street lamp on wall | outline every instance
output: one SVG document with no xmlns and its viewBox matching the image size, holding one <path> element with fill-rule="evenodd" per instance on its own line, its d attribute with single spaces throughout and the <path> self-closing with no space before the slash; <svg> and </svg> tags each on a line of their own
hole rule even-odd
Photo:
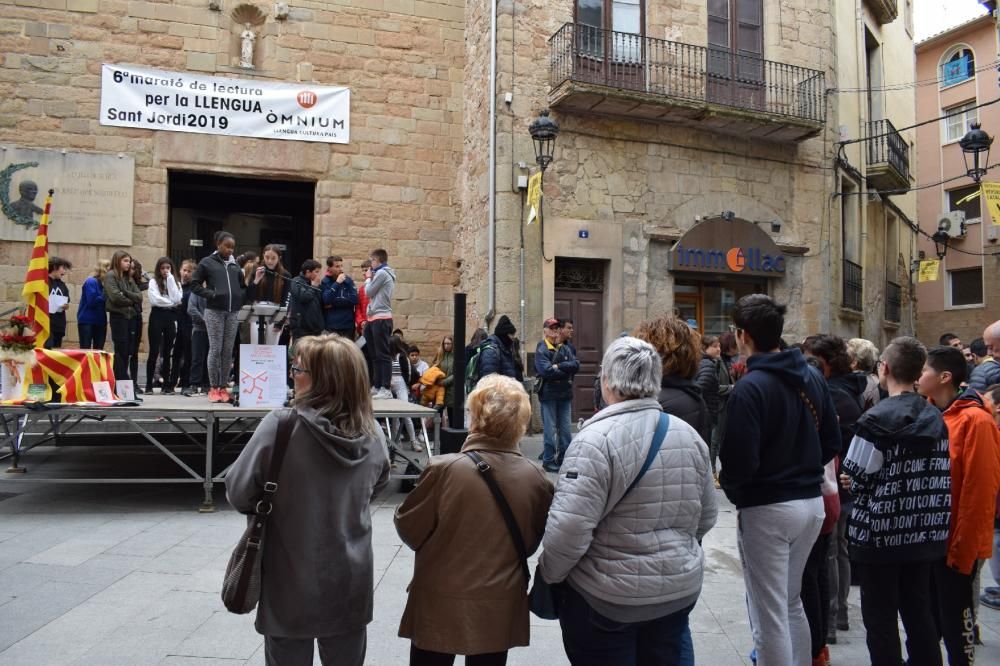
<svg viewBox="0 0 1000 666">
<path fill-rule="evenodd" d="M 543 173 L 553 158 L 555 141 L 559 133 L 559 126 L 557 122 L 550 118 L 548 109 L 543 109 L 540 114 L 529 126 L 529 131 L 534 144 L 536 161 Z"/>
<path fill-rule="evenodd" d="M 978 184 L 986 174 L 989 163 L 989 153 L 993 138 L 981 129 L 981 124 L 976 122 L 971 125 L 970 130 L 959 141 L 962 150 L 965 163 L 967 176 L 972 179 Z"/>
<path fill-rule="evenodd" d="M 943 260 L 946 255 L 950 238 L 949 234 L 946 231 L 939 229 L 931 237 L 935 247 L 935 251 L 939 260 Z"/>
</svg>

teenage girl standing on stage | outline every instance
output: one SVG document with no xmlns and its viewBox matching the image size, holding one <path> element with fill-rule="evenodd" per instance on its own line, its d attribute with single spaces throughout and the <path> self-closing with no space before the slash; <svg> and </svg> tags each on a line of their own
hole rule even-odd
<svg viewBox="0 0 1000 666">
<path fill-rule="evenodd" d="M 279 246 L 272 244 L 264 246 L 262 253 L 262 264 L 256 270 L 252 279 L 252 283 L 248 285 L 246 300 L 251 303 L 268 302 L 281 306 L 286 306 L 288 298 L 292 277 L 283 265 Z M 267 327 L 266 334 L 266 344 L 278 344 L 281 328 L 272 326 Z M 257 332 L 255 328 L 251 332 L 251 341 L 257 343 Z M 283 320 L 282 316 L 275 318 L 275 321 Z"/>
<path fill-rule="evenodd" d="M 231 398 L 227 386 L 227 380 L 232 362 L 233 347 L 238 331 L 238 313 L 242 305 L 245 288 L 242 271 L 233 256 L 235 248 L 235 238 L 230 232 L 220 231 L 215 234 L 216 251 L 201 260 L 192 278 L 192 292 L 206 299 L 206 307 L 204 317 L 209 343 L 208 368 L 210 385 L 209 398 L 210 402 L 229 402 Z"/>
<path fill-rule="evenodd" d="M 181 302 L 183 294 L 173 274 L 173 264 L 170 258 L 163 256 L 157 262 L 147 292 L 151 307 L 148 329 L 149 349 L 147 362 L 146 393 L 152 393 L 153 376 L 156 368 L 157 359 L 162 355 L 161 376 L 163 380 L 162 394 L 174 394 L 174 388 L 170 380 L 172 355 L 177 329 L 177 309 Z"/>
<path fill-rule="evenodd" d="M 138 325 L 135 312 L 135 306 L 142 303 L 142 293 L 131 276 L 131 256 L 126 252 L 120 249 L 112 255 L 111 268 L 105 275 L 103 281 L 106 309 L 109 314 L 110 326 L 114 355 L 113 370 L 116 381 L 133 380 L 129 373 L 130 354 L 138 334 Z"/>
</svg>

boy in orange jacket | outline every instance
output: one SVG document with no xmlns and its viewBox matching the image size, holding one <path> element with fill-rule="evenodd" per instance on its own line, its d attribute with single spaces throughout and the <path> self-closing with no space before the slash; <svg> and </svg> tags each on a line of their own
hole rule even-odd
<svg viewBox="0 0 1000 666">
<path fill-rule="evenodd" d="M 980 395 L 974 390 L 962 391 L 960 387 L 966 378 L 967 366 L 962 352 L 954 347 L 939 346 L 931 348 L 918 384 L 919 391 L 941 410 L 949 435 L 949 455 L 951 463 L 951 519 L 946 561 L 939 564 L 935 577 L 941 630 L 951 666 L 974 663 L 975 637 L 974 581 L 981 560 L 991 558 L 993 523 L 997 494 L 1000 489 L 1000 434 Z"/>
</svg>

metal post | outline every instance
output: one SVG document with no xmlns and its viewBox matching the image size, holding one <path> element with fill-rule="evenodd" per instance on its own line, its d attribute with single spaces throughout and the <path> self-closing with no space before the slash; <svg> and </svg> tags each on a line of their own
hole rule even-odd
<svg viewBox="0 0 1000 666">
<path fill-rule="evenodd" d="M 213 453 L 218 431 L 218 417 L 216 412 L 209 411 L 206 422 L 206 444 L 205 448 L 206 458 L 206 465 L 204 481 L 204 498 L 203 503 L 199 509 L 199 513 L 210 513 L 215 512 L 213 493 L 214 488 L 213 473 Z"/>
</svg>

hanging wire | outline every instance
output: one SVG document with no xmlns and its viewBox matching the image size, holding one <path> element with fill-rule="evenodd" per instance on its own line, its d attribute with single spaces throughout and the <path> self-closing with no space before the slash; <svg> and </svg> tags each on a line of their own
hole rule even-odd
<svg viewBox="0 0 1000 666">
<path fill-rule="evenodd" d="M 882 87 L 856 88 L 830 88 L 827 92 L 834 93 L 856 93 L 879 92 L 903 90 L 941 84 L 945 81 L 944 77 L 933 79 L 927 79 L 919 81 L 889 85 Z M 978 73 L 1000 66 L 1000 60 L 997 60 L 976 69 L 973 72 Z"/>
<path fill-rule="evenodd" d="M 867 136 L 862 138 L 840 141 L 836 144 L 842 147 L 848 145 L 896 135 L 904 131 L 916 128 L 953 117 L 964 115 L 970 111 L 992 105 L 1000 102 L 1000 98 L 978 104 L 974 106 L 950 113 L 931 119 L 919 122 L 912 125 L 896 129 L 895 131 L 887 132 L 877 135 Z"/>
</svg>

